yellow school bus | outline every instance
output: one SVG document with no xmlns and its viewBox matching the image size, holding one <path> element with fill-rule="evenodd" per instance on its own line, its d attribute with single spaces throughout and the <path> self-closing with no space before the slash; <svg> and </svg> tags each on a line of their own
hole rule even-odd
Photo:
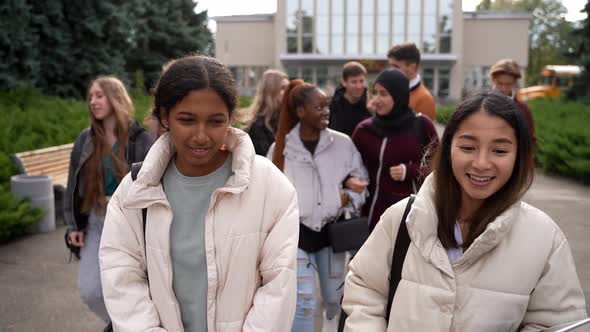
<svg viewBox="0 0 590 332">
<path fill-rule="evenodd" d="M 581 76 L 582 67 L 569 65 L 549 65 L 543 67 L 541 71 L 541 84 L 536 86 L 527 87 L 519 90 L 518 95 L 518 99 L 523 101 L 542 98 L 559 98 L 564 92 L 572 87 L 577 77 Z"/>
</svg>

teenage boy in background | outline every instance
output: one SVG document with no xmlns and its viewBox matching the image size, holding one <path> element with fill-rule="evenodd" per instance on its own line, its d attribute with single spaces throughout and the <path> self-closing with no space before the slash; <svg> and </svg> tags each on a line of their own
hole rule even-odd
<svg viewBox="0 0 590 332">
<path fill-rule="evenodd" d="M 436 106 L 433 96 L 422 82 L 420 75 L 418 75 L 421 55 L 415 43 L 409 42 L 395 45 L 389 50 L 387 56 L 391 66 L 400 70 L 407 76 L 410 81 L 410 93 L 409 106 L 417 113 L 421 113 L 429 118 L 430 120 L 435 121 L 436 115 Z"/>
<path fill-rule="evenodd" d="M 346 63 L 343 67 L 341 84 L 336 90 L 329 105 L 330 114 L 329 123 L 329 128 L 343 133 L 349 136 L 351 136 L 357 124 L 372 115 L 367 109 L 367 96 L 366 77 L 367 71 L 363 65 L 354 61 Z"/>
</svg>

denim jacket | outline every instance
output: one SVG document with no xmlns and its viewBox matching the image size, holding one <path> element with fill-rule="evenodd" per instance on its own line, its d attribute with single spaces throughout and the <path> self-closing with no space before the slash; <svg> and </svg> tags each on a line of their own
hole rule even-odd
<svg viewBox="0 0 590 332">
<path fill-rule="evenodd" d="M 343 210 L 341 206 L 340 192 L 346 179 L 351 176 L 356 177 L 364 181 L 368 181 L 368 174 L 363 164 L 361 156 L 350 138 L 346 135 L 330 129 L 321 130 L 319 142 L 313 155 L 304 146 L 300 136 L 300 127 L 298 123 L 286 137 L 284 155 L 285 159 L 284 166 L 284 173 L 294 186 L 297 192 L 299 205 L 300 222 L 312 230 L 319 232 L 327 223 L 339 217 Z M 348 207 L 359 211 L 365 202 L 366 190 L 361 193 L 356 193 L 347 189 L 343 189 L 349 196 L 351 202 Z M 271 159 L 274 149 L 274 143 L 270 149 L 268 155 Z"/>
</svg>

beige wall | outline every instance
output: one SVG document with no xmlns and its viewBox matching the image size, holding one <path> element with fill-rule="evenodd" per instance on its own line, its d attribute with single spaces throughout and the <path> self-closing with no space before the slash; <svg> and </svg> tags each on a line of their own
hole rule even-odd
<svg viewBox="0 0 590 332">
<path fill-rule="evenodd" d="M 217 21 L 217 29 L 215 38 L 216 58 L 228 66 L 261 66 L 276 67 L 275 44 L 275 32 L 273 20 L 266 20 L 262 21 L 238 22 Z"/>
<path fill-rule="evenodd" d="M 461 97 L 461 92 L 463 87 L 464 63 L 464 58 L 463 53 L 464 47 L 463 32 L 464 26 L 463 13 L 461 3 L 461 1 L 455 1 L 453 16 L 453 22 L 452 49 L 452 53 L 457 55 L 457 60 L 451 69 L 449 99 L 454 100 L 459 100 Z"/>
<path fill-rule="evenodd" d="M 501 58 L 511 58 L 517 61 L 521 67 L 526 67 L 528 64 L 528 37 L 529 19 L 491 19 L 487 18 L 483 19 L 464 19 L 463 60 L 463 66 L 491 65 Z"/>
</svg>

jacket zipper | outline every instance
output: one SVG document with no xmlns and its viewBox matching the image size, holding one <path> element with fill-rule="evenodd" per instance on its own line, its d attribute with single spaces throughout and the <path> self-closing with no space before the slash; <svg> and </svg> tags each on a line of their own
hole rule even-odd
<svg viewBox="0 0 590 332">
<path fill-rule="evenodd" d="M 380 181 L 383 165 L 383 159 L 384 153 L 388 138 L 386 137 L 385 137 L 381 144 L 379 160 L 379 164 L 376 181 L 376 185 L 374 197 L 370 207 L 368 219 L 369 223 L 371 223 L 375 205 L 379 194 Z"/>
</svg>

